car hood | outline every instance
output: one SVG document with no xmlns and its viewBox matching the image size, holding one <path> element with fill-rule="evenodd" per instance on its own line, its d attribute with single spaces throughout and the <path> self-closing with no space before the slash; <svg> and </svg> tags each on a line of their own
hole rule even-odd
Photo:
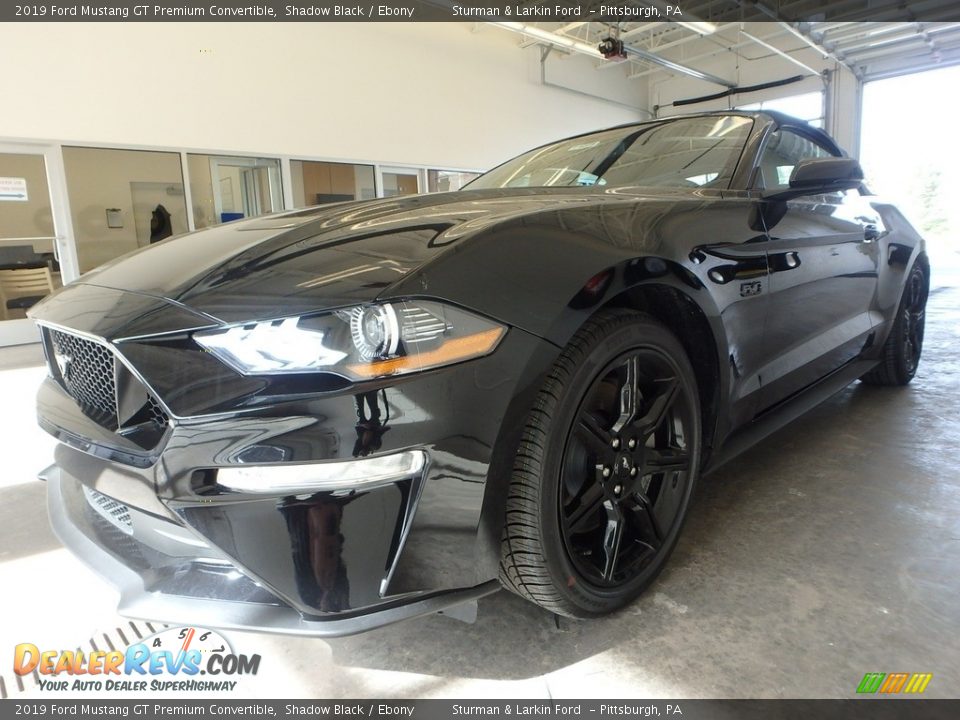
<svg viewBox="0 0 960 720">
<path fill-rule="evenodd" d="M 304 313 L 372 301 L 404 276 L 494 224 L 552 209 L 603 203 L 665 199 L 675 204 L 678 195 L 691 196 L 688 191 L 657 194 L 579 188 L 541 189 L 479 190 L 343 203 L 266 216 L 178 236 L 120 258 L 80 278 L 79 283 L 159 298 L 223 324 Z"/>
</svg>

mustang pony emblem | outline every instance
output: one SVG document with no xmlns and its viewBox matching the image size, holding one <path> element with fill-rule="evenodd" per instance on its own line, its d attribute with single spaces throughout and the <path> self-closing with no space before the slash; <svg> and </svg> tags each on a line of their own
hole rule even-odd
<svg viewBox="0 0 960 720">
<path fill-rule="evenodd" d="M 61 376 L 64 380 L 68 379 L 68 371 L 73 361 L 73 357 L 71 355 L 57 351 L 55 351 L 54 354 L 55 360 Z"/>
</svg>

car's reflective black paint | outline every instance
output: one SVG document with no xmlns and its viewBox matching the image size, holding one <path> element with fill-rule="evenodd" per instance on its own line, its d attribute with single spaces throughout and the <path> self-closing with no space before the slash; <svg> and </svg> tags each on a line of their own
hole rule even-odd
<svg viewBox="0 0 960 720">
<path fill-rule="evenodd" d="M 506 490 L 522 426 L 545 374 L 577 329 L 603 306 L 633 307 L 651 313 L 679 335 L 696 370 L 704 415 L 705 468 L 728 458 L 738 436 L 748 436 L 799 394 L 854 364 L 869 368 L 889 332 L 908 269 L 925 260 L 922 240 L 893 206 L 854 192 L 769 200 L 751 186 L 755 162 L 769 133 L 791 119 L 758 113 L 729 188 L 666 189 L 604 187 L 479 190 L 334 205 L 239 222 L 165 241 L 84 276 L 37 307 L 32 314 L 40 323 L 106 342 L 164 405 L 172 421 L 153 447 L 93 423 L 52 376 L 39 391 L 39 422 L 61 440 L 51 478 L 51 511 L 56 529 L 72 548 L 121 585 L 123 611 L 157 618 L 318 634 L 349 632 L 480 596 L 495 589 Z M 500 346 L 486 357 L 415 375 L 357 384 L 333 375 L 243 376 L 192 341 L 191 333 L 233 323 L 270 319 L 395 298 L 428 298 L 453 303 L 508 327 Z M 296 496 L 246 495 L 217 486 L 215 469 L 243 464 L 313 462 L 383 455 L 411 448 L 426 449 L 430 460 L 424 476 L 361 492 L 322 492 Z M 126 535 L 91 510 L 81 485 L 130 506 L 135 533 Z M 824 134 L 801 126 L 833 148 Z"/>
</svg>

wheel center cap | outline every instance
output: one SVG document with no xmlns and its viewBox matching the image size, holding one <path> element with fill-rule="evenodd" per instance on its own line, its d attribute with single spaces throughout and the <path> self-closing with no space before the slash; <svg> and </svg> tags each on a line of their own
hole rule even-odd
<svg viewBox="0 0 960 720">
<path fill-rule="evenodd" d="M 631 457 L 626 453 L 621 453 L 616 456 L 614 463 L 614 475 L 619 479 L 624 479 L 629 478 L 631 469 L 633 465 Z"/>
</svg>

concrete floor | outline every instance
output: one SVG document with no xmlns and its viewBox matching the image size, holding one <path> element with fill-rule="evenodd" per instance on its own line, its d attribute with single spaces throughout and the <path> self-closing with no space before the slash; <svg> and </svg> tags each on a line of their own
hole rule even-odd
<svg viewBox="0 0 960 720">
<path fill-rule="evenodd" d="M 936 264 L 924 353 L 917 379 L 905 389 L 877 389 L 855 384 L 703 482 L 691 516 L 668 570 L 643 598 L 616 616 L 593 622 L 560 621 L 504 591 L 481 602 L 478 621 L 471 626 L 436 615 L 359 636 L 329 641 L 229 633 L 238 651 L 263 655 L 261 674 L 241 682 L 236 695 L 250 697 L 767 697 L 851 697 L 864 672 L 933 672 L 926 697 L 960 696 L 960 442 L 960 271 L 960 256 L 951 253 Z M 31 478 L 48 462 L 52 441 L 33 425 L 32 393 L 43 375 L 36 347 L 0 350 L 0 395 L 5 401 L 0 426 L 4 472 L 0 477 L 0 578 L 4 619 L 0 626 L 0 650 L 7 653 L 17 641 L 62 648 L 80 646 L 127 623 L 114 614 L 115 593 L 65 551 L 50 532 L 45 515 L 43 485 Z M 28 679 L 25 695 L 40 694 Z M 17 691 L 5 669 L 7 688 Z"/>
</svg>

